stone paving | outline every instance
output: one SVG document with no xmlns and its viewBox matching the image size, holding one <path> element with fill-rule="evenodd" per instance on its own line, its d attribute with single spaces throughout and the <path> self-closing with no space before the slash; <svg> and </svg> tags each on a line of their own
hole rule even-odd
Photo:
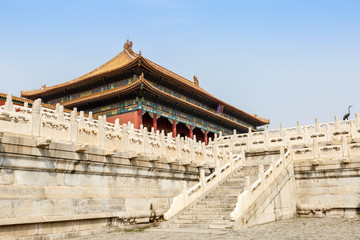
<svg viewBox="0 0 360 240">
<path fill-rule="evenodd" d="M 210 230 L 188 229 L 168 229 L 150 228 L 140 232 L 119 232 L 78 238 L 76 239 L 89 240 L 101 239 L 106 240 L 135 240 L 149 239 L 166 240 L 188 240 L 192 239 L 201 240 L 217 239 L 226 240 L 236 239 L 237 240 L 252 240 L 267 239 L 282 240 L 289 239 L 294 240 L 322 239 L 326 240 L 335 239 L 349 240 L 356 239 L 360 239 L 360 218 L 355 218 L 351 219 L 347 218 L 294 218 L 296 219 L 283 220 L 254 227 L 238 231 L 222 230 Z"/>
</svg>

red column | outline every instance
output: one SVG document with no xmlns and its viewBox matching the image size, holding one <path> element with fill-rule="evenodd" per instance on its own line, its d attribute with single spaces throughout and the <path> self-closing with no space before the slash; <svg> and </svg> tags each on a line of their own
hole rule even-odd
<svg viewBox="0 0 360 240">
<path fill-rule="evenodd" d="M 135 127 L 135 128 L 140 129 L 140 125 L 142 124 L 142 109 L 138 109 L 137 112 L 137 123 L 134 123 Z"/>
<path fill-rule="evenodd" d="M 207 136 L 208 132 L 206 129 L 204 132 L 204 142 L 206 146 L 208 143 L 208 137 Z"/>
<path fill-rule="evenodd" d="M 172 129 L 172 135 L 175 139 L 177 133 L 176 132 L 176 122 L 177 121 L 173 120 Z"/>
<path fill-rule="evenodd" d="M 193 127 L 194 126 L 190 125 L 189 134 L 189 138 L 193 139 L 191 138 L 193 138 Z"/>
<path fill-rule="evenodd" d="M 155 132 L 157 129 L 157 114 L 153 114 L 152 125 L 152 126 L 154 129 Z"/>
</svg>

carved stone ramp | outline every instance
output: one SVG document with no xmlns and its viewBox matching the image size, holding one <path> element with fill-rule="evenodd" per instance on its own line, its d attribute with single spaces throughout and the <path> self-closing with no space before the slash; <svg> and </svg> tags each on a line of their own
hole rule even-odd
<svg viewBox="0 0 360 240">
<path fill-rule="evenodd" d="M 165 225 L 170 228 L 213 228 L 222 229 L 231 228 L 233 223 L 230 219 L 230 214 L 234 209 L 237 202 L 238 195 L 244 190 L 244 176 L 250 176 L 251 183 L 258 178 L 258 171 L 259 167 L 256 165 L 251 165 L 247 164 L 233 174 L 213 190 L 205 195 L 205 196 L 198 201 L 192 204 L 170 220 Z"/>
</svg>

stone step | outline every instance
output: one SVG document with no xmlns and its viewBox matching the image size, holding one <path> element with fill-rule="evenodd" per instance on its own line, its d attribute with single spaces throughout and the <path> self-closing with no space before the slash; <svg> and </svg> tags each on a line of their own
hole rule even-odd
<svg viewBox="0 0 360 240">
<path fill-rule="evenodd" d="M 229 214 L 219 215 L 204 215 L 200 214 L 188 215 L 180 215 L 178 218 L 178 220 L 230 220 L 230 214 L 228 213 Z"/>
<path fill-rule="evenodd" d="M 233 198 L 235 199 L 220 199 L 213 197 L 215 198 L 205 198 L 200 202 L 197 203 L 196 206 L 205 205 L 210 207 L 211 206 L 217 206 L 222 205 L 224 206 L 233 204 L 237 202 L 237 196 Z"/>
<path fill-rule="evenodd" d="M 220 220 L 208 219 L 210 220 L 204 219 L 198 219 L 194 220 L 186 219 L 175 219 L 173 222 L 173 223 L 178 224 L 204 224 L 221 225 L 227 225 L 229 222 L 229 220 Z"/>
<path fill-rule="evenodd" d="M 218 198 L 222 199 L 226 199 L 228 197 L 236 197 L 242 192 L 243 192 L 242 190 L 234 191 L 228 191 L 222 190 L 224 191 L 218 191 L 211 193 L 208 194 L 207 197 Z"/>
<path fill-rule="evenodd" d="M 170 228 L 179 228 L 196 229 L 230 229 L 232 225 L 231 223 L 218 225 L 206 224 L 194 224 L 196 223 L 190 224 L 178 224 L 172 223 L 171 225 L 170 223 Z"/>
<path fill-rule="evenodd" d="M 207 205 L 198 205 L 194 206 L 188 210 L 190 210 L 191 209 L 196 211 L 203 212 L 220 212 L 218 213 L 225 212 L 230 212 L 235 209 L 236 203 L 231 205 L 229 204 L 226 205 L 222 204 L 209 206 Z"/>
<path fill-rule="evenodd" d="M 232 210 L 226 211 L 206 211 L 202 210 L 196 211 L 195 209 L 192 211 L 188 211 L 179 216 L 194 216 L 203 215 L 220 216 L 225 216 L 229 215 L 230 217 L 230 213 L 231 213 L 234 208 L 232 208 Z"/>
</svg>

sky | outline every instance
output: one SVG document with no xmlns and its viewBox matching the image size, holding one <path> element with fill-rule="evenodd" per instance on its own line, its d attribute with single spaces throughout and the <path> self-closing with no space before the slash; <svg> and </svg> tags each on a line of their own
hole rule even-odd
<svg viewBox="0 0 360 240">
<path fill-rule="evenodd" d="M 96 68 L 109 60 L 123 50 L 123 45 L 127 38 L 133 41 L 133 50 L 137 53 L 140 49 L 143 56 L 190 80 L 196 75 L 202 88 L 218 98 L 251 114 L 270 119 L 269 129 L 277 129 L 282 122 L 286 128 L 296 126 L 298 120 L 303 125 L 313 124 L 316 117 L 322 122 L 334 121 L 334 115 L 338 115 L 341 120 L 349 105 L 354 105 L 351 110 L 351 119 L 360 108 L 360 1 L 342 0 L 242 0 L 232 1 L 128 0 L 63 0 L 59 1 L 51 0 L 0 0 L 0 92 L 6 93 L 11 92 L 16 96 L 20 96 L 20 91 L 40 88 L 44 84 L 50 86 L 74 79 Z"/>
</svg>

